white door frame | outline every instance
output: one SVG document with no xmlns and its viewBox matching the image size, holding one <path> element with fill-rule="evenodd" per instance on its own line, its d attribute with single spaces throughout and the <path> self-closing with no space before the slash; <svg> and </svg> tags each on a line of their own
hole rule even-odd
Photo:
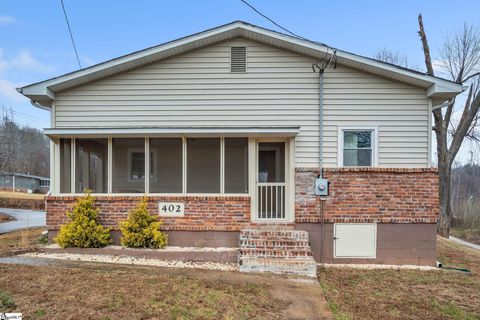
<svg viewBox="0 0 480 320">
<path fill-rule="evenodd" d="M 249 166 L 251 169 L 249 175 L 249 190 L 251 198 L 251 221 L 259 223 L 286 222 L 294 222 L 295 216 L 294 212 L 295 204 L 295 187 L 294 183 L 295 151 L 295 138 L 269 138 L 264 137 L 260 138 L 249 138 Z M 258 169 L 259 151 L 258 144 L 261 142 L 285 142 L 285 218 L 281 219 L 258 219 L 258 201 L 257 197 Z"/>
</svg>

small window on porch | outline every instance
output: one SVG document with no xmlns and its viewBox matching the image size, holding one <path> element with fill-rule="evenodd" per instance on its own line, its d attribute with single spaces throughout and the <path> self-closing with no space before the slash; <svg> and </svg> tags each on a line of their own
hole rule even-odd
<svg viewBox="0 0 480 320">
<path fill-rule="evenodd" d="M 115 138 L 112 145 L 113 157 L 112 162 L 113 166 L 112 179 L 112 191 L 115 193 L 141 193 L 145 192 L 145 139 L 141 138 Z"/>
</svg>

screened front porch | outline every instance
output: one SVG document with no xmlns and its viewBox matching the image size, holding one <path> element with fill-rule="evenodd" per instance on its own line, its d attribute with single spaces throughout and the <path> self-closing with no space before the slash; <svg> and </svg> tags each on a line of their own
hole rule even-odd
<svg viewBox="0 0 480 320">
<path fill-rule="evenodd" d="M 293 177 L 294 137 L 213 136 L 159 136 L 141 137 L 80 135 L 76 137 L 52 137 L 54 160 L 52 165 L 54 174 L 52 190 L 53 194 L 60 195 L 82 194 L 88 188 L 93 194 L 112 195 L 138 194 L 157 195 L 198 195 L 227 196 L 249 195 L 251 199 L 251 219 L 266 221 L 292 221 L 293 217 L 294 188 Z"/>
</svg>

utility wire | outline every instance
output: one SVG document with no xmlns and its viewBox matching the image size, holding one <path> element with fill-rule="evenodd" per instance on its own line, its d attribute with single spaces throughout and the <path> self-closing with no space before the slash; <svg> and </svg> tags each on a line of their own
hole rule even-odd
<svg viewBox="0 0 480 320">
<path fill-rule="evenodd" d="M 292 35 L 297 38 L 298 38 L 303 40 L 312 41 L 299 35 L 294 33 L 291 31 L 285 28 L 258 10 L 252 5 L 248 3 L 248 2 L 244 0 L 239 0 L 242 2 L 253 10 L 258 14 L 272 23 L 279 28 Z"/>
<path fill-rule="evenodd" d="M 239 0 L 243 3 L 249 7 L 253 10 L 258 14 L 269 21 L 276 26 L 281 29 L 293 36 L 299 39 L 311 42 L 313 41 L 311 40 L 294 33 L 291 31 L 285 28 L 266 15 L 261 12 L 252 5 L 250 4 L 245 0 Z M 321 44 L 326 47 L 326 52 L 324 57 L 322 60 L 322 65 L 321 69 L 325 69 L 326 68 L 333 62 L 334 66 L 335 69 L 336 67 L 336 50 L 332 48 L 325 44 Z M 333 51 L 331 58 L 327 59 L 329 55 L 329 50 Z M 319 69 L 321 68 L 317 65 Z"/>
<path fill-rule="evenodd" d="M 79 67 L 79 69 L 83 69 L 82 68 L 77 50 L 74 39 L 73 35 L 68 18 L 66 10 L 64 4 L 63 0 L 60 0 L 61 4 L 64 14 L 66 22 L 70 36 L 71 40 L 75 53 L 76 57 Z"/>
</svg>

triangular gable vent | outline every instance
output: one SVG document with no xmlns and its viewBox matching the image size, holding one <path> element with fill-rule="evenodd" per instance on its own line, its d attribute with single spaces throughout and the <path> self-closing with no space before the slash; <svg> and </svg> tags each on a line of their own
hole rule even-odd
<svg viewBox="0 0 480 320">
<path fill-rule="evenodd" d="M 242 72 L 246 72 L 246 47 L 244 46 L 232 46 L 231 49 L 231 72 L 234 73 Z"/>
</svg>

